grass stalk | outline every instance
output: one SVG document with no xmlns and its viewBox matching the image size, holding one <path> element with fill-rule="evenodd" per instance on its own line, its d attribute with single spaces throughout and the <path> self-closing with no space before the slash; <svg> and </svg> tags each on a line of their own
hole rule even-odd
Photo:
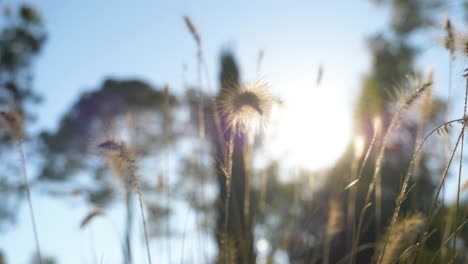
<svg viewBox="0 0 468 264">
<path fill-rule="evenodd" d="M 460 153 L 459 168 L 458 172 L 457 189 L 456 204 L 455 221 L 454 225 L 457 226 L 458 222 L 459 213 L 460 197 L 461 179 L 462 171 L 463 160 L 464 138 L 464 134 L 462 130 L 461 144 L 460 149 Z M 465 75 L 466 81 L 465 95 L 464 102 L 464 111 L 463 113 L 464 119 L 467 115 L 468 91 L 468 75 Z M 456 229 L 454 233 L 453 246 L 453 256 L 455 257 L 457 254 L 457 246 L 456 248 L 457 240 L 457 233 Z M 464 126 L 465 128 L 465 123 Z"/>
<path fill-rule="evenodd" d="M 124 237 L 125 245 L 124 258 L 126 263 L 130 264 L 133 263 L 132 252 L 131 240 L 133 212 L 132 205 L 132 200 L 131 191 L 130 189 L 126 187 L 125 194 L 126 215 L 125 218 L 125 239 Z"/>
<path fill-rule="evenodd" d="M 224 246 L 225 263 L 229 263 L 230 259 L 230 240 L 228 227 L 229 225 L 229 208 L 231 192 L 232 167 L 233 161 L 234 140 L 235 134 L 235 130 L 231 128 L 230 132 L 227 149 L 225 155 L 224 166 L 226 181 L 226 196 L 225 200 L 224 225 L 224 229 L 225 237 L 223 242 Z"/>
<path fill-rule="evenodd" d="M 355 231 L 355 227 L 356 221 L 355 217 L 357 194 L 357 188 L 351 188 L 348 193 L 349 201 L 349 206 L 347 207 L 348 211 L 347 216 L 347 238 L 348 236 L 347 246 L 350 251 L 353 247 L 353 242 L 356 236 Z M 351 182 L 358 180 L 358 176 L 359 164 L 361 160 L 361 154 L 355 154 L 352 162 L 351 169 L 351 173 L 350 178 Z M 348 233 L 351 232 L 351 234 Z"/>
<path fill-rule="evenodd" d="M 144 207 L 143 203 L 142 194 L 139 186 L 138 179 L 137 182 L 135 184 L 136 192 L 138 197 L 142 222 L 145 239 L 145 244 L 147 253 L 148 263 L 150 264 L 152 263 L 151 258 L 150 250 L 149 245 L 149 240 L 147 228 L 146 218 L 144 212 Z"/>
<path fill-rule="evenodd" d="M 450 112 L 452 87 L 452 80 L 453 64 L 455 48 L 455 44 L 454 33 L 453 29 L 452 24 L 449 18 L 446 19 L 444 28 L 446 35 L 444 40 L 444 44 L 445 48 L 448 52 L 448 77 L 446 111 L 446 121 L 450 120 Z M 449 149 L 450 137 L 448 132 L 444 136 L 444 154 L 447 162 L 449 153 Z M 442 203 L 445 204 L 445 186 L 443 186 L 442 191 Z M 441 237 L 441 242 L 443 242 L 445 237 L 448 232 L 446 229 Z M 442 256 L 446 254 L 445 248 L 442 252 Z"/>
<path fill-rule="evenodd" d="M 16 141 L 18 151 L 20 158 L 22 172 L 24 179 L 25 183 L 25 190 L 28 202 L 29 212 L 32 224 L 33 231 L 38 260 L 39 260 L 39 264 L 42 264 L 42 257 L 41 253 L 39 240 L 38 236 L 37 223 L 36 223 L 34 210 L 32 200 L 30 188 L 30 183 L 27 171 L 26 162 L 26 160 L 23 147 L 23 142 L 21 138 L 18 138 Z"/>
<path fill-rule="evenodd" d="M 361 177 L 368 160 L 371 152 L 375 144 L 376 140 L 379 135 L 381 130 L 380 125 L 380 119 L 376 118 L 374 121 L 374 125 L 373 134 L 371 141 L 366 151 L 366 153 L 364 157 L 360 166 L 359 171 L 357 175 L 357 179 L 349 184 L 348 185 L 345 189 L 351 187 L 359 181 Z M 354 263 L 356 254 L 354 254 L 357 248 L 359 242 L 360 236 L 361 227 L 363 223 L 363 214 L 365 210 L 365 206 L 361 211 L 360 216 L 358 222 L 358 227 L 355 233 L 353 232 L 352 244 L 351 253 L 350 263 Z"/>
<path fill-rule="evenodd" d="M 433 202 L 431 206 L 430 212 L 427 218 L 426 223 L 424 227 L 423 232 L 419 240 L 418 245 L 419 243 L 419 249 L 417 257 L 416 255 L 416 260 L 418 259 L 424 246 L 426 239 L 427 235 L 427 231 L 428 229 L 434 213 L 441 190 L 445 182 L 445 180 L 448 174 L 449 169 L 456 151 L 460 142 L 465 129 L 466 123 L 466 119 L 462 119 L 463 121 L 463 126 L 461 132 L 458 137 L 449 157 L 449 159 L 446 164 L 444 171 L 442 175 L 442 178 L 437 189 L 436 194 L 433 200 Z"/>
<path fill-rule="evenodd" d="M 252 154 L 252 150 L 253 144 L 249 138 L 248 140 L 244 147 L 244 156 L 245 178 L 245 182 L 244 203 L 244 220 L 247 225 L 250 225 L 250 194 L 251 170 Z"/>
</svg>

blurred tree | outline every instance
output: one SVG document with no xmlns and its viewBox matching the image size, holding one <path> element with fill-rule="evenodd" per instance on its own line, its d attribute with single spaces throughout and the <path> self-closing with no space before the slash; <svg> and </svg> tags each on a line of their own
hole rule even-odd
<svg viewBox="0 0 468 264">
<path fill-rule="evenodd" d="M 172 122 L 172 117 L 165 118 L 163 108 L 165 94 L 163 90 L 158 90 L 143 82 L 135 80 L 122 81 L 106 80 L 97 91 L 84 93 L 66 114 L 62 117 L 58 130 L 54 132 L 43 131 L 40 136 L 42 144 L 41 150 L 45 157 L 40 175 L 39 180 L 59 184 L 74 183 L 78 177 L 85 177 L 79 173 L 91 170 L 91 183 L 86 186 L 75 185 L 71 186 L 89 201 L 97 206 L 105 206 L 112 201 L 113 187 L 108 181 L 113 178 L 104 176 L 107 172 L 104 163 L 96 160 L 97 154 L 97 145 L 105 140 L 125 138 L 137 156 L 142 158 L 151 154 L 160 153 L 164 148 L 165 140 L 174 141 L 179 132 L 173 131 L 170 138 L 161 137 L 164 131 L 163 119 Z M 171 97 L 170 108 L 175 107 L 175 97 Z M 166 113 L 172 115 L 172 112 Z"/>
<path fill-rule="evenodd" d="M 34 7 L 28 4 L 22 4 L 13 8 L 9 6 L 3 6 L 4 11 L 3 15 L 0 19 L 0 111 L 7 111 L 18 112 L 26 122 L 31 121 L 34 117 L 33 112 L 30 108 L 40 101 L 40 97 L 34 90 L 32 84 L 33 77 L 32 70 L 32 63 L 41 51 L 44 45 L 46 38 L 45 28 L 40 12 Z M 24 184 L 15 177 L 18 168 L 16 159 L 11 154 L 13 146 L 13 139 L 4 122 L 0 122 L 0 160 L 2 160 L 0 178 L 0 199 L 4 201 L 0 207 L 0 229 L 7 223 L 11 223 L 15 220 L 17 208 L 22 199 L 24 191 Z M 27 134 L 25 138 L 27 141 L 30 137 Z"/>
<path fill-rule="evenodd" d="M 28 101 L 37 102 L 40 97 L 32 90 L 32 75 L 31 68 L 33 60 L 41 51 L 46 39 L 46 35 L 42 18 L 38 10 L 29 5 L 21 5 L 14 14 L 8 7 L 5 7 L 4 17 L 1 21 L 2 30 L 0 34 L 0 81 L 2 86 L 2 90 L 0 95 L 2 107 L 14 107 L 23 112 Z"/>
<path fill-rule="evenodd" d="M 136 80 L 117 81 L 113 80 L 106 80 L 98 90 L 84 93 L 72 107 L 61 119 L 58 130 L 54 132 L 42 132 L 40 136 L 41 142 L 41 152 L 44 158 L 40 175 L 38 179 L 41 183 L 47 183 L 47 191 L 65 198 L 78 195 L 94 206 L 104 208 L 115 202 L 120 200 L 123 192 L 126 207 L 125 224 L 125 246 L 124 257 L 125 263 L 132 263 L 131 245 L 133 214 L 133 198 L 131 185 L 121 179 L 114 172 L 110 171 L 103 160 L 97 159 L 98 145 L 109 140 L 124 141 L 136 158 L 138 164 L 143 165 L 148 157 L 162 153 L 170 146 L 181 133 L 173 129 L 173 111 L 177 104 L 175 96 L 170 95 L 168 88 L 158 90 L 144 82 Z M 155 191 L 156 179 L 150 179 L 138 175 L 141 188 L 145 193 L 151 217 L 160 212 L 165 212 L 157 217 L 169 216 L 169 208 L 162 206 L 159 198 L 147 193 Z"/>
</svg>

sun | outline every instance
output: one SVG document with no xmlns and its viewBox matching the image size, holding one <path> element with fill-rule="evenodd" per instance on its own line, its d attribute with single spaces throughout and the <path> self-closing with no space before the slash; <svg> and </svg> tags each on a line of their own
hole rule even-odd
<svg viewBox="0 0 468 264">
<path fill-rule="evenodd" d="M 284 99 L 284 104 L 274 109 L 272 116 L 271 125 L 267 135 L 266 145 L 269 152 L 274 158 L 293 166 L 310 170 L 315 170 L 325 168 L 333 165 L 336 160 L 342 155 L 350 141 L 351 135 L 351 115 L 344 98 L 335 91 L 324 87 L 317 87 L 298 93 L 291 93 L 288 97 Z"/>
</svg>

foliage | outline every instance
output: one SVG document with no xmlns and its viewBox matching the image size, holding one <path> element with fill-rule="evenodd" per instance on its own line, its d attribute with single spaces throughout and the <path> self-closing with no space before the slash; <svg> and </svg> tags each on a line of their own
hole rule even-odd
<svg viewBox="0 0 468 264">
<path fill-rule="evenodd" d="M 112 181 L 101 163 L 96 162 L 96 146 L 106 139 L 120 137 L 119 131 L 127 130 L 132 149 L 138 157 L 143 157 L 153 153 L 157 153 L 164 149 L 164 144 L 173 142 L 177 136 L 177 131 L 170 132 L 170 137 L 161 137 L 166 132 L 162 128 L 165 121 L 169 127 L 172 121 L 172 113 L 164 109 L 165 98 L 169 97 L 169 107 L 173 108 L 176 104 L 176 99 L 161 90 L 157 90 L 144 82 L 133 80 L 124 81 L 106 80 L 98 90 L 83 94 L 70 110 L 62 119 L 56 132 L 43 132 L 40 136 L 43 145 L 42 150 L 49 159 L 44 160 L 42 171 L 39 178 L 41 181 L 56 182 L 63 186 L 67 182 L 75 183 L 73 190 L 77 191 L 91 202 L 97 205 L 104 206 L 112 201 L 114 187 L 110 184 Z M 80 172 L 92 171 L 89 185 L 75 185 Z M 135 131 L 138 131 L 138 135 L 134 136 Z M 74 191 L 70 190 L 69 194 Z"/>
<path fill-rule="evenodd" d="M 45 26 L 42 20 L 40 12 L 34 7 L 30 5 L 24 4 L 12 9 L 5 7 L 6 11 L 0 21 L 0 111 L 15 111 L 25 118 L 22 120 L 31 121 L 34 117 L 32 107 L 40 101 L 40 97 L 34 90 L 32 84 L 33 77 L 32 70 L 32 66 L 35 59 L 41 51 L 46 39 Z M 16 208 L 20 204 L 24 191 L 24 185 L 11 176 L 19 172 L 16 164 L 16 160 L 12 160 L 13 143 L 14 137 L 8 130 L 7 126 L 4 122 L 0 122 L 0 158 L 2 161 L 0 167 L 2 171 L 0 174 L 0 197 L 5 205 L 0 207 L 0 229 L 5 224 L 14 222 L 16 218 Z M 27 141 L 30 137 L 26 135 Z"/>
</svg>

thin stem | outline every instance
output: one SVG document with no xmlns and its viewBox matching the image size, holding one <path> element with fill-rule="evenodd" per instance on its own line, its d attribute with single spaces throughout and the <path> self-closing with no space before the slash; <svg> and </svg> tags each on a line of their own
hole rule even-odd
<svg viewBox="0 0 468 264">
<path fill-rule="evenodd" d="M 145 243 L 147 251 L 148 258 L 149 264 L 151 264 L 151 260 L 149 246 L 147 229 L 146 224 L 146 219 L 144 214 L 144 210 L 142 198 L 142 192 L 141 194 L 139 179 L 135 172 L 135 164 L 132 164 L 129 177 L 134 180 L 134 186 L 136 194 L 137 194 L 140 208 L 140 212 L 142 220 L 145 239 Z M 168 121 L 169 93 L 165 94 L 163 107 L 164 123 L 164 127 L 165 143 L 167 148 L 167 133 Z M 130 138 L 131 139 L 133 138 L 132 119 L 132 113 L 128 111 L 126 120 Z M 126 185 L 127 201 L 127 209 L 133 211 L 130 207 L 132 207 L 131 192 L 132 191 L 129 185 Z M 134 213 L 129 211 L 128 217 L 132 218 Z M 127 219 L 129 225 L 132 225 L 132 219 Z M 127 243 L 129 243 L 130 237 L 127 237 Z M 130 243 L 128 247 L 130 253 Z M 131 262 L 131 254 L 129 254 L 130 260 Z"/>
<path fill-rule="evenodd" d="M 39 242 L 37 227 L 31 196 L 29 179 L 26 166 L 26 162 L 22 141 L 21 139 L 17 139 L 17 144 L 18 152 L 20 156 L 22 171 L 25 183 L 25 190 L 28 201 L 30 216 L 32 224 L 37 253 L 39 264 L 42 264 L 42 257 L 40 249 Z"/>
<path fill-rule="evenodd" d="M 245 182 L 244 203 L 244 220 L 247 225 L 250 225 L 250 188 L 251 168 L 252 146 L 252 145 L 249 139 L 248 141 L 245 145 L 244 154 L 245 178 Z"/>
<path fill-rule="evenodd" d="M 235 131 L 234 129 L 231 129 L 228 144 L 227 152 L 225 156 L 225 160 L 224 163 L 226 167 L 225 169 L 226 183 L 226 193 L 225 206 L 224 223 L 225 239 L 224 243 L 225 247 L 225 262 L 229 263 L 230 259 L 230 247 L 228 227 L 229 223 L 229 207 L 231 191 L 232 168 L 233 160 L 234 139 Z"/>
<path fill-rule="evenodd" d="M 375 199 L 376 207 L 375 205 L 376 219 L 376 233 L 377 235 L 380 231 L 382 204 L 381 174 L 382 164 L 384 160 L 385 154 L 385 149 L 392 133 L 399 123 L 401 117 L 412 104 L 419 96 L 423 92 L 432 84 L 430 83 L 424 83 L 419 87 L 417 87 L 413 93 L 408 96 L 404 102 L 399 106 L 399 108 L 392 118 L 389 126 L 383 138 L 376 160 L 373 178 L 373 182 L 369 185 L 369 191 L 371 192 L 375 185 Z M 366 198 L 366 204 L 368 201 Z"/>
<path fill-rule="evenodd" d="M 453 148 L 448 161 L 444 170 L 441 181 L 437 189 L 436 194 L 433 201 L 430 212 L 426 221 L 426 223 L 421 236 L 418 243 L 420 249 L 424 247 L 425 239 L 429 225 L 431 221 L 433 213 L 435 209 L 437 202 L 439 196 L 443 185 L 448 174 L 448 171 L 456 151 L 460 142 L 465 129 L 466 124 L 466 120 L 463 119 L 463 126 L 460 135 L 459 135 L 454 147 Z M 416 257 L 417 259 L 421 253 L 421 249 Z"/>
<path fill-rule="evenodd" d="M 184 260 L 184 253 L 185 243 L 185 239 L 187 228 L 187 224 L 190 214 L 192 208 L 193 207 L 189 206 L 185 220 L 184 225 L 182 236 L 181 256 L 181 264 L 183 264 Z"/>
<path fill-rule="evenodd" d="M 438 255 L 445 246 L 452 238 L 452 237 L 456 236 L 456 233 L 460 231 L 464 226 L 464 225 L 468 223 L 468 219 L 466 219 L 463 223 L 459 225 L 452 235 L 451 235 L 446 239 L 435 253 L 430 263 L 434 263 L 434 262 Z"/>
<path fill-rule="evenodd" d="M 449 52 L 449 56 L 448 75 L 447 98 L 446 106 L 446 120 L 449 120 L 450 116 L 451 97 L 452 83 L 453 56 L 452 52 Z M 447 162 L 447 160 L 449 149 L 450 137 L 448 133 L 444 135 L 444 154 Z M 443 228 L 445 229 L 441 237 L 441 242 L 443 241 L 445 237 L 448 233 L 448 228 Z M 443 186 L 442 191 L 442 203 L 445 204 L 445 186 Z M 442 255 L 446 255 L 445 248 L 442 253 Z"/>
<path fill-rule="evenodd" d="M 125 192 L 126 202 L 126 220 L 125 241 L 125 248 L 124 255 L 125 263 L 131 264 L 132 262 L 131 241 L 131 235 L 132 223 L 133 213 L 131 201 L 131 191 L 127 185 L 126 188 Z"/>
<path fill-rule="evenodd" d="M 455 226 L 457 226 L 459 214 L 460 195 L 461 181 L 462 168 L 463 160 L 464 136 L 464 132 L 462 135 L 460 150 L 460 159 L 459 164 L 458 181 L 457 192 L 456 205 L 455 222 Z M 468 78 L 466 78 L 465 98 L 464 99 L 464 116 L 465 118 L 467 114 L 468 88 Z M 453 255 L 456 256 L 457 248 L 456 249 L 457 237 L 457 231 L 455 231 L 453 242 Z"/>
<path fill-rule="evenodd" d="M 202 87 L 202 83 L 201 74 L 203 62 L 202 57 L 202 50 L 200 45 L 198 45 L 197 58 L 198 63 L 197 70 L 198 85 L 199 85 L 198 89 L 199 93 L 198 118 L 199 116 L 199 137 L 202 139 L 206 138 L 205 137 L 205 126 L 204 105 L 204 96 Z"/>
<path fill-rule="evenodd" d="M 262 50 L 264 49 L 260 50 L 258 54 L 257 61 L 256 70 L 257 78 L 259 78 L 261 70 L 261 67 L 264 55 L 264 50 Z"/>
<path fill-rule="evenodd" d="M 378 136 L 378 132 L 375 128 L 374 130 L 373 137 L 372 136 L 371 142 L 367 150 L 364 158 L 361 165 L 359 170 L 357 179 L 359 179 L 361 178 L 364 167 L 365 167 L 371 152 L 375 144 L 377 136 Z"/>
<path fill-rule="evenodd" d="M 356 222 L 355 215 L 356 208 L 357 192 L 357 188 L 353 188 L 349 190 L 349 202 L 347 218 L 348 218 L 348 226 L 347 230 L 352 232 L 347 234 L 348 239 L 347 244 L 347 248 L 352 250 L 353 246 L 353 242 L 355 238 L 355 226 Z M 357 175 L 359 167 L 360 157 L 356 156 L 353 161 L 351 167 L 351 181 L 353 181 L 357 179 Z"/>
<path fill-rule="evenodd" d="M 375 243 L 369 243 L 361 245 L 356 249 L 356 253 L 364 250 L 371 249 L 375 247 Z M 354 252 L 351 252 L 349 253 L 336 263 L 336 264 L 340 264 L 345 263 L 346 260 L 353 257 L 354 254 L 355 256 Z"/>
<path fill-rule="evenodd" d="M 364 167 L 365 167 L 371 152 L 375 144 L 376 140 L 377 137 L 379 133 L 378 132 L 380 128 L 374 128 L 373 136 L 371 140 L 371 142 L 367 150 L 361 165 L 358 174 L 357 179 L 358 181 L 361 177 L 363 172 Z M 359 240 L 360 234 L 360 230 L 362 225 L 364 208 L 362 208 L 358 223 L 358 229 L 356 233 L 356 237 L 354 237 L 354 232 L 353 235 L 353 240 L 352 250 L 350 251 L 354 252 L 356 250 Z M 352 256 L 350 260 L 350 263 L 354 263 L 355 259 L 355 255 L 353 253 Z"/>
<path fill-rule="evenodd" d="M 136 184 L 136 189 L 140 207 L 140 211 L 142 220 L 143 227 L 145 239 L 145 243 L 147 252 L 148 263 L 150 264 L 152 263 L 151 258 L 150 252 L 148 235 L 147 228 L 146 220 L 144 212 L 144 208 L 142 199 L 142 195 L 138 182 Z"/>
<path fill-rule="evenodd" d="M 359 236 L 362 228 L 363 222 L 363 217 L 366 211 L 372 204 L 373 203 L 369 203 L 365 205 L 361 211 L 359 220 L 356 234 L 358 235 L 354 241 L 353 246 L 351 253 L 352 254 L 351 258 L 350 263 L 354 263 L 355 262 L 355 258 L 358 251 L 357 251 L 359 239 Z"/>
</svg>

